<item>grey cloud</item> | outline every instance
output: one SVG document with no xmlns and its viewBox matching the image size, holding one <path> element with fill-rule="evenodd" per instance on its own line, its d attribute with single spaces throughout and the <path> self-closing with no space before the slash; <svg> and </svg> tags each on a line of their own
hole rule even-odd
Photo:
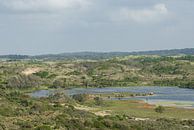
<svg viewBox="0 0 194 130">
<path fill-rule="evenodd" d="M 117 12 L 115 11 L 113 15 L 112 13 L 112 20 L 115 21 L 119 21 L 117 22 L 124 21 L 128 22 L 132 21 L 140 23 L 157 21 L 158 21 L 165 17 L 164 16 L 168 15 L 169 12 L 165 4 L 161 3 L 157 4 L 150 8 L 136 9 L 122 8 L 118 11 Z"/>
<path fill-rule="evenodd" d="M 66 9 L 81 9 L 86 7 L 90 5 L 92 3 L 88 0 L 0 0 L 0 6 L 6 10 L 16 11 L 31 12 L 32 12 L 51 11 L 49 12 L 57 11 L 64 11 Z"/>
<path fill-rule="evenodd" d="M 194 5 L 194 1 L 188 0 L 111 0 L 0 0 L 0 54 L 19 53 L 29 54 L 46 53 L 55 53 L 69 51 L 123 51 L 146 50 L 154 49 L 194 47 L 193 43 L 194 39 L 193 35 L 194 31 L 194 14 L 193 9 Z M 53 2 L 57 2 L 54 4 L 50 4 Z"/>
</svg>

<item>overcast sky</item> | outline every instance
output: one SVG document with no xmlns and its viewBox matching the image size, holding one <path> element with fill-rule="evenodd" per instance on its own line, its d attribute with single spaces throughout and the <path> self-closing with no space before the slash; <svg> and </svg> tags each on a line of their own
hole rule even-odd
<svg viewBox="0 0 194 130">
<path fill-rule="evenodd" d="M 33 55 L 38 54 L 67 52 L 88 51 L 129 51 L 170 49 L 175 48 L 194 48 L 194 0 L 0 0 L 0 54 L 28 54 Z"/>
</svg>

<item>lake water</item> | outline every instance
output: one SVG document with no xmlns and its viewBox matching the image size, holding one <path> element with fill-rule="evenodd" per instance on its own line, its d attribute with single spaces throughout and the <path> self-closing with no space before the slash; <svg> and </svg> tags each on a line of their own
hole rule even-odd
<svg viewBox="0 0 194 130">
<path fill-rule="evenodd" d="M 151 104 L 161 105 L 166 106 L 172 106 L 188 108 L 194 108 L 194 89 L 187 89 L 175 87 L 110 87 L 108 88 L 76 88 L 65 90 L 44 90 L 36 91 L 31 94 L 32 97 L 46 97 L 58 91 L 62 91 L 68 95 L 83 94 L 94 94 L 113 93 L 125 92 L 136 93 L 148 93 L 153 92 L 154 94 L 153 96 L 135 97 L 125 97 L 120 99 L 123 100 L 143 100 L 148 103 Z M 118 100 L 118 98 L 113 98 L 110 100 Z"/>
</svg>

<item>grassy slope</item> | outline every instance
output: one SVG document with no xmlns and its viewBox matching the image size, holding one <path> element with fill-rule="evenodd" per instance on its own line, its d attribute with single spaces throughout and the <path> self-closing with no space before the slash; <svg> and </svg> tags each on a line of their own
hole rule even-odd
<svg viewBox="0 0 194 130">
<path fill-rule="evenodd" d="M 161 86 L 171 86 L 194 87 L 194 62 L 193 57 L 187 57 L 183 56 L 171 57 L 149 56 L 128 56 L 126 57 L 120 57 L 112 59 L 107 60 L 89 61 L 84 60 L 64 61 L 20 61 L 4 62 L 0 62 L 0 68 L 1 66 L 0 75 L 0 82 L 2 85 L 8 83 L 13 76 L 17 77 L 16 81 L 11 80 L 11 84 L 16 85 L 17 83 L 20 85 L 17 81 L 18 79 L 22 79 L 26 80 L 31 79 L 36 80 L 39 86 L 60 86 L 64 87 L 75 86 L 81 87 L 82 86 L 98 87 L 119 86 L 152 86 L 156 85 Z M 18 77 L 24 70 L 33 68 L 39 68 L 41 72 L 37 72 L 31 75 Z M 28 83 L 28 80 L 24 86 L 29 86 L 33 83 Z M 37 87 L 34 84 L 33 87 Z"/>
</svg>

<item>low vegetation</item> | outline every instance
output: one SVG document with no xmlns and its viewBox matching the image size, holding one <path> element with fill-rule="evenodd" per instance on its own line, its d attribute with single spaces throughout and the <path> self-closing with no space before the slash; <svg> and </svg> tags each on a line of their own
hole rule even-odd
<svg viewBox="0 0 194 130">
<path fill-rule="evenodd" d="M 128 56 L 124 57 L 118 57 L 110 59 L 104 60 L 94 60 L 90 61 L 86 60 L 67 60 L 49 61 L 45 60 L 39 61 L 32 60 L 12 61 L 0 61 L 0 85 L 4 87 L 20 88 L 33 87 L 38 87 L 43 86 L 56 88 L 61 87 L 65 88 L 70 87 L 94 87 L 127 86 L 176 86 L 190 88 L 194 88 L 194 65 L 193 56 L 156 56 Z M 35 72 L 27 75 L 21 73 L 31 69 L 39 68 Z"/>
<path fill-rule="evenodd" d="M 194 56 L 126 56 L 100 60 L 28 60 L 24 57 L 25 60 L 0 60 L 0 130 L 64 130 L 110 130 L 174 130 L 179 129 L 194 130 L 194 120 L 193 122 L 194 113 L 193 109 L 182 109 L 178 108 L 149 105 L 142 101 L 126 100 L 103 100 L 107 98 L 115 97 L 120 98 L 127 96 L 143 96 L 152 95 L 155 93 L 118 93 L 101 95 L 101 94 L 92 95 L 84 94 L 75 95 L 70 97 L 59 91 L 53 95 L 43 98 L 36 98 L 30 97 L 27 93 L 35 90 L 42 89 L 70 88 L 77 87 L 86 87 L 135 86 L 153 86 L 157 85 L 162 86 L 176 86 L 190 88 L 194 88 Z"/>
<path fill-rule="evenodd" d="M 159 106 L 155 108 L 155 111 L 159 113 L 163 113 L 165 110 L 166 109 L 162 106 Z"/>
<path fill-rule="evenodd" d="M 84 98 L 83 103 L 79 100 L 68 97 L 62 93 L 58 93 L 47 98 L 32 98 L 28 96 L 23 92 L 10 90 L 1 90 L 0 119 L 0 129 L 4 129 L 25 130 L 29 129 L 40 130 L 60 130 L 64 129 L 75 130 L 88 130 L 92 129 L 96 130 L 100 129 L 131 130 L 131 129 L 138 130 L 146 130 L 155 129 L 159 130 L 170 129 L 194 129 L 194 123 L 191 119 L 193 112 L 191 111 L 187 111 L 175 109 L 171 110 L 168 107 L 163 114 L 161 110 L 158 106 L 159 114 L 155 111 L 154 106 L 149 108 L 140 107 L 139 105 L 145 106 L 142 102 L 141 104 L 130 101 L 103 101 L 101 97 L 89 98 Z M 177 112 L 180 114 L 177 119 L 177 114 L 172 119 L 173 111 Z M 106 112 L 111 109 L 110 114 L 106 114 L 102 115 L 101 113 Z M 89 107 L 89 104 L 94 104 L 96 107 Z M 79 97 L 86 97 L 86 95 L 79 95 Z M 182 120 L 181 118 L 187 117 L 189 118 Z M 190 113 L 190 117 L 188 116 Z M 184 116 L 182 115 L 187 114 Z M 162 110 L 163 113 L 163 107 Z"/>
</svg>

